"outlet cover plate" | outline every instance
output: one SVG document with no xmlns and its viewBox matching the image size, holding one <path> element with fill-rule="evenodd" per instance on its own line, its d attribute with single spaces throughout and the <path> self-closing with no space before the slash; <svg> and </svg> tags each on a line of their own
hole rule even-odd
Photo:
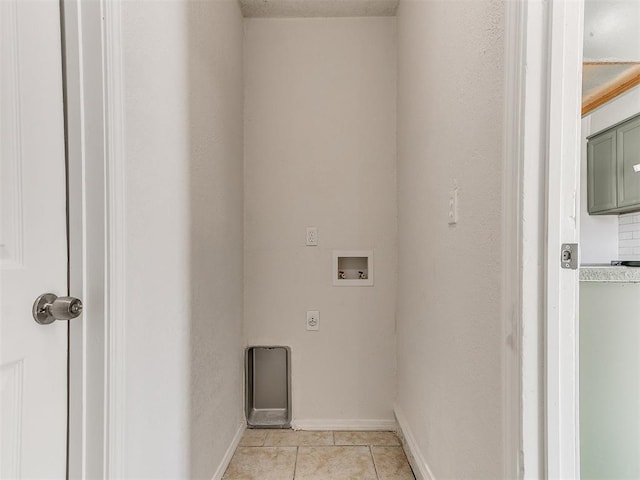
<svg viewBox="0 0 640 480">
<path fill-rule="evenodd" d="M 313 226 L 310 226 L 306 228 L 306 246 L 317 246 L 318 244 L 318 231 L 317 227 Z"/>
<path fill-rule="evenodd" d="M 307 311 L 306 314 L 306 329 L 309 331 L 318 331 L 319 329 L 319 311 Z"/>
</svg>

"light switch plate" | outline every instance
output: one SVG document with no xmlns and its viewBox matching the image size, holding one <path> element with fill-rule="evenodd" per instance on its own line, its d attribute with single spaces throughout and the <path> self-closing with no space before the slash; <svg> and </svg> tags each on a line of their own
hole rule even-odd
<svg viewBox="0 0 640 480">
<path fill-rule="evenodd" d="M 448 223 L 449 225 L 453 225 L 457 224 L 458 220 L 458 192 L 457 188 L 449 192 L 449 200 Z"/>
</svg>

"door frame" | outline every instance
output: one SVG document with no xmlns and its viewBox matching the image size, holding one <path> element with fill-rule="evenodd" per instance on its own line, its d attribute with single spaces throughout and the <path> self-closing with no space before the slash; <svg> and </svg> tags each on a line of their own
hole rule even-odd
<svg viewBox="0 0 640 480">
<path fill-rule="evenodd" d="M 584 0 L 565 1 L 550 3 L 550 35 L 549 66 L 547 183 L 546 234 L 546 266 L 545 381 L 546 391 L 545 426 L 546 464 L 547 478 L 580 479 L 578 357 L 578 318 L 579 270 L 562 269 L 560 263 L 560 248 L 562 243 L 579 243 L 581 120 L 581 99 L 584 14 Z"/>
<path fill-rule="evenodd" d="M 577 379 L 577 273 L 559 269 L 559 243 L 577 241 L 578 229 L 580 123 L 578 89 L 581 76 L 583 0 L 526 0 L 507 2 L 506 30 L 505 163 L 503 182 L 505 206 L 503 229 L 505 236 L 504 270 L 505 290 L 503 309 L 505 344 L 502 369 L 505 382 L 505 472 L 517 472 L 517 478 L 579 478 L 579 449 Z M 125 124 L 121 0 L 100 0 L 96 2 L 63 1 L 79 6 L 78 27 L 75 39 L 78 59 L 92 57 L 101 61 L 79 63 L 84 81 L 97 75 L 102 81 L 102 91 L 87 89 L 80 100 L 84 113 L 91 105 L 102 104 L 103 147 L 99 157 L 104 169 L 96 169 L 82 181 L 82 194 L 71 199 L 84 202 L 100 193 L 87 187 L 88 181 L 102 183 L 103 217 L 77 217 L 86 221 L 103 221 L 104 288 L 103 371 L 84 364 L 84 358 L 72 366 L 87 375 L 100 374 L 103 387 L 99 400 L 83 393 L 69 415 L 83 423 L 83 416 L 97 400 L 103 413 L 103 431 L 71 440 L 73 445 L 79 445 L 81 470 L 71 469 L 70 476 L 90 470 L 87 454 L 97 444 L 102 445 L 102 478 L 123 478 L 125 473 L 125 327 L 126 323 L 125 232 Z M 77 270 L 72 268 L 72 276 L 85 288 L 100 270 L 86 265 Z M 87 225 L 82 225 L 80 245 L 84 256 L 95 240 L 87 242 Z M 87 116 L 79 117 L 85 133 Z M 102 26 L 97 30 L 87 27 L 97 22 Z M 86 337 L 82 338 L 84 352 L 88 348 Z"/>
<path fill-rule="evenodd" d="M 108 186 L 107 190 L 108 260 L 109 321 L 107 358 L 108 372 L 108 403 L 106 478 L 125 478 L 125 453 L 126 449 L 125 434 L 125 360 L 126 290 L 127 286 L 125 267 L 126 263 L 125 238 L 126 219 L 125 186 L 126 143 L 124 72 L 124 49 L 121 29 L 122 17 L 122 0 L 101 0 L 103 5 L 105 70 L 104 71 L 106 107 L 106 150 Z"/>
<path fill-rule="evenodd" d="M 504 183 L 506 224 L 505 243 L 511 251 L 511 265 L 506 265 L 505 281 L 517 277 L 517 288 L 510 286 L 505 291 L 504 311 L 510 307 L 516 311 L 515 316 L 504 315 L 504 332 L 516 332 L 516 367 L 504 367 L 506 391 L 519 392 L 516 399 L 505 397 L 506 424 L 505 435 L 506 466 L 516 464 L 518 478 L 549 478 L 576 479 L 580 477 L 578 403 L 578 271 L 560 269 L 560 243 L 579 243 L 580 96 L 584 0 L 521 0 L 507 3 L 505 33 L 507 41 L 506 59 L 505 176 L 512 178 Z M 508 445 L 510 438 L 519 438 L 519 453 Z M 517 410 L 521 414 L 514 420 Z"/>
<path fill-rule="evenodd" d="M 82 298 L 85 304 L 83 317 L 69 324 L 69 455 L 68 478 L 124 478 L 125 416 L 125 295 L 126 289 L 124 239 L 125 220 L 124 177 L 125 148 L 123 62 L 121 30 L 121 0 L 101 0 L 90 2 L 79 0 L 60 0 L 65 30 L 66 87 L 69 155 L 69 225 L 71 294 Z"/>
</svg>

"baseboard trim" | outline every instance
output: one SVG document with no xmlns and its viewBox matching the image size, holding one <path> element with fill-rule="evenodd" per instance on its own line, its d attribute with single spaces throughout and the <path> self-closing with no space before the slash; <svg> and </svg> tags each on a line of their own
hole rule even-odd
<svg viewBox="0 0 640 480">
<path fill-rule="evenodd" d="M 294 419 L 291 423 L 293 430 L 332 430 L 343 431 L 347 430 L 352 431 L 397 431 L 397 426 L 396 421 L 392 419 L 306 419 Z"/>
<path fill-rule="evenodd" d="M 419 448 L 407 421 L 400 407 L 396 404 L 394 408 L 394 412 L 398 426 L 398 433 L 407 457 L 415 475 L 417 480 L 436 480 L 434 476 Z"/>
<path fill-rule="evenodd" d="M 211 480 L 221 480 L 239 444 L 246 429 L 246 425 L 243 421 L 238 427 L 233 439 L 216 471 L 213 476 Z"/>
</svg>

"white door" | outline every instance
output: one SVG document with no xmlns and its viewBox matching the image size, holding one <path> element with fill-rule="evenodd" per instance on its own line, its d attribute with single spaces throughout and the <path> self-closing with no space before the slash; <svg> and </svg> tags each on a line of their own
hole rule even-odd
<svg viewBox="0 0 640 480">
<path fill-rule="evenodd" d="M 0 0 L 1 162 L 0 188 L 2 193 L 0 242 L 1 282 L 0 364 L 2 384 L 0 418 L 1 423 L 0 468 L 1 478 L 65 478 L 66 469 L 67 379 L 67 323 L 58 321 L 48 325 L 39 325 L 32 319 L 31 308 L 36 296 L 49 292 L 59 295 L 67 295 L 66 205 L 60 22 L 58 0 Z"/>
</svg>

